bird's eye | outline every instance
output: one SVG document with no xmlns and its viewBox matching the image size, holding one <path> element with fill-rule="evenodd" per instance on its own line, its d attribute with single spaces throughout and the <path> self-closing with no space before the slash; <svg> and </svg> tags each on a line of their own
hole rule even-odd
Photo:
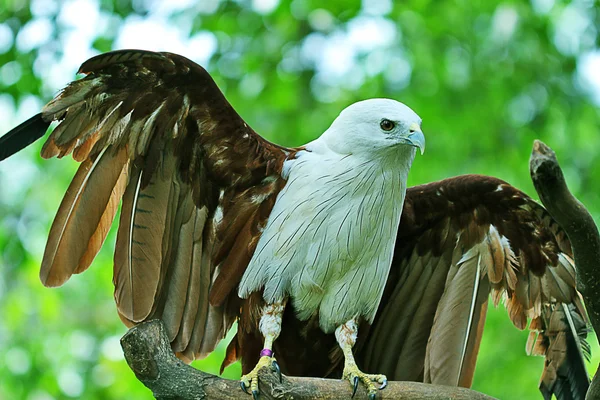
<svg viewBox="0 0 600 400">
<path fill-rule="evenodd" d="M 394 122 L 387 119 L 384 119 L 380 122 L 380 126 L 382 130 L 386 131 L 390 131 L 395 128 L 395 124 Z"/>
</svg>

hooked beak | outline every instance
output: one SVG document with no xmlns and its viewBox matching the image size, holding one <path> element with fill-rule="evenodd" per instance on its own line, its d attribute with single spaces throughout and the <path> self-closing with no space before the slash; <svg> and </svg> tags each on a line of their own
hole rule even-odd
<svg viewBox="0 0 600 400">
<path fill-rule="evenodd" d="M 410 134 L 404 139 L 406 144 L 416 147 L 420 149 L 421 155 L 423 155 L 425 148 L 425 139 L 420 127 L 417 123 L 413 123 L 409 128 Z"/>
</svg>

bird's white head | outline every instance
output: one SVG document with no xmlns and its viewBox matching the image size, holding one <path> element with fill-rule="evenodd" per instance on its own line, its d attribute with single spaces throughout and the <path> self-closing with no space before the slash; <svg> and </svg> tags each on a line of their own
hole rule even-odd
<svg viewBox="0 0 600 400">
<path fill-rule="evenodd" d="M 423 154 L 425 146 L 425 140 L 421 128 L 421 118 L 411 109 L 402 103 L 391 99 L 369 99 L 352 104 L 343 110 L 330 127 L 321 137 L 330 149 L 341 154 L 356 154 L 360 152 L 386 151 L 401 147 L 409 146 L 413 155 L 415 148 L 419 148 Z"/>
</svg>

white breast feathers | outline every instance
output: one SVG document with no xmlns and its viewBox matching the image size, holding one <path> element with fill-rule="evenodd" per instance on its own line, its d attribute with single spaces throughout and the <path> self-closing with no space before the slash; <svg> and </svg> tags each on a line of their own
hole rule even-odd
<svg viewBox="0 0 600 400">
<path fill-rule="evenodd" d="M 264 287 L 263 297 L 269 304 L 290 297 L 299 318 L 305 320 L 318 311 L 321 329 L 330 333 L 339 325 L 354 317 L 362 317 L 372 322 L 380 301 L 391 263 L 406 187 L 407 174 L 415 154 L 415 147 L 400 148 L 384 157 L 370 159 L 360 156 L 338 154 L 319 141 L 314 141 L 294 160 L 287 161 L 284 167 L 288 182 L 280 193 L 252 258 L 240 284 L 239 293 L 243 298 Z"/>
</svg>

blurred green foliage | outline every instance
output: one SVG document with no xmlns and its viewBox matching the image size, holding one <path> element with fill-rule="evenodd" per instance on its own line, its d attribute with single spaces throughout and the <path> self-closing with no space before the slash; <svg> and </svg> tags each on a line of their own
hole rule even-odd
<svg viewBox="0 0 600 400">
<path fill-rule="evenodd" d="M 597 219 L 600 214 L 600 156 L 598 150 L 599 95 L 598 33 L 599 9 L 597 1 L 513 0 L 503 2 L 458 0 L 366 1 L 269 0 L 203 1 L 116 0 L 38 1 L 0 0 L 0 131 L 5 131 L 34 113 L 62 86 L 75 77 L 77 66 L 89 56 L 127 45 L 156 50 L 185 51 L 186 56 L 202 62 L 246 121 L 268 139 L 289 146 L 304 144 L 324 131 L 342 108 L 357 100 L 373 97 L 391 97 L 405 102 L 420 114 L 427 139 L 427 152 L 414 163 L 409 183 L 417 184 L 465 173 L 496 175 L 535 196 L 528 174 L 528 156 L 535 137 L 547 142 L 557 153 L 572 189 Z M 46 289 L 39 283 L 38 272 L 49 225 L 77 165 L 71 160 L 40 160 L 39 143 L 0 165 L 0 399 L 84 398 L 91 399 L 150 398 L 150 393 L 138 382 L 123 360 L 118 339 L 126 332 L 117 315 L 112 298 L 112 253 L 115 236 L 113 231 L 90 270 L 57 289 Z M 513 328 L 503 307 L 489 312 L 473 388 L 502 399 L 540 398 L 536 388 L 544 360 L 524 355 L 527 334 Z M 224 352 L 222 346 L 212 356 L 193 365 L 216 374 Z M 592 334 L 593 356 L 590 374 L 600 359 L 596 338 Z M 225 377 L 239 377 L 239 364 L 228 368 Z M 148 35 L 131 28 L 152 21 Z M 152 26 L 167 29 L 153 34 Z"/>
</svg>

